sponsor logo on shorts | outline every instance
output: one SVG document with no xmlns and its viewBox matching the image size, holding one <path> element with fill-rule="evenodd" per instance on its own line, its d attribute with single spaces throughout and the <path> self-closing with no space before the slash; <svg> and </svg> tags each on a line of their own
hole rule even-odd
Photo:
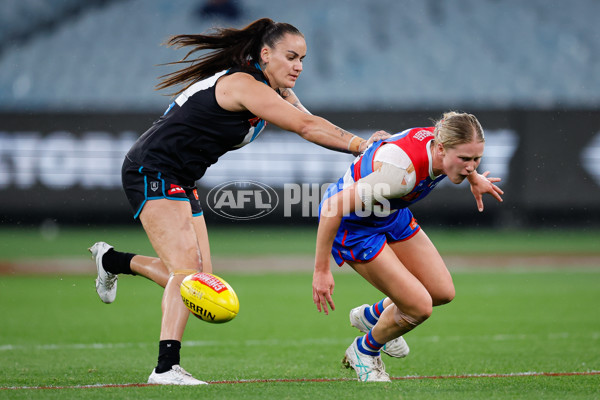
<svg viewBox="0 0 600 400">
<path fill-rule="evenodd" d="M 418 224 L 415 218 L 413 217 L 410 222 L 410 228 L 413 230 L 417 228 L 418 226 Z"/>
<path fill-rule="evenodd" d="M 171 183 L 170 188 L 167 193 L 169 194 L 167 195 L 172 195 L 176 194 L 181 193 L 185 194 L 185 190 L 181 187 L 177 185 L 172 184 Z"/>
<path fill-rule="evenodd" d="M 159 189 L 160 185 L 160 182 L 156 181 L 151 181 L 150 184 L 150 189 L 155 192 Z"/>
</svg>

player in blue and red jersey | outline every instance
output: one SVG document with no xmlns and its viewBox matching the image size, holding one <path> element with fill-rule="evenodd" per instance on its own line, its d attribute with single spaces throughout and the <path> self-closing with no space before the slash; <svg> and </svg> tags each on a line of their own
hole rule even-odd
<svg viewBox="0 0 600 400">
<path fill-rule="evenodd" d="M 488 178 L 488 171 L 481 175 L 476 171 L 484 151 L 484 133 L 477 119 L 472 114 L 449 112 L 433 127 L 409 129 L 373 144 L 362 155 L 358 157 L 339 181 L 328 188 L 321 203 L 313 282 L 313 299 L 319 311 L 335 307 L 332 298 L 334 283 L 329 264 L 330 253 L 339 266 L 346 262 L 364 278 L 387 297 L 371 306 L 365 304 L 350 311 L 351 324 L 366 334 L 361 337 L 357 337 L 345 352 L 344 365 L 354 368 L 360 381 L 390 381 L 380 356 L 381 350 L 394 357 L 405 357 L 409 350 L 402 336 L 426 320 L 432 314 L 432 307 L 450 302 L 454 297 L 455 291 L 451 276 L 437 250 L 416 221 L 408 207 L 428 195 L 440 181 L 447 178 L 456 185 L 468 178 L 480 210 L 484 209 L 481 194 L 489 193 L 501 201 L 502 190 L 494 184 L 499 178 Z"/>
<path fill-rule="evenodd" d="M 164 287 L 158 362 L 147 381 L 154 384 L 199 385 L 206 383 L 194 378 L 179 365 L 181 341 L 190 312 L 181 300 L 179 288 L 184 276 L 200 271 L 212 272 L 207 230 L 195 187 L 196 181 L 224 154 L 252 142 L 268 122 L 324 147 L 357 155 L 367 147 L 368 142 L 337 127 L 325 119 L 312 115 L 302 106 L 292 90 L 301 72 L 306 50 L 306 42 L 301 32 L 292 25 L 262 18 L 241 29 L 223 28 L 206 35 L 176 35 L 168 43 L 176 47 L 190 47 L 185 59 L 172 64 L 188 63 L 187 67 L 166 75 L 158 89 L 182 86 L 175 100 L 160 119 L 138 139 L 126 156 L 122 170 L 123 186 L 135 217 L 140 220 L 158 258 L 119 252 L 105 242 L 97 242 L 90 249 L 97 268 L 96 291 L 104 303 L 115 301 L 118 273 L 141 275 Z M 187 59 L 191 54 L 208 50 L 197 58 Z"/>
</svg>

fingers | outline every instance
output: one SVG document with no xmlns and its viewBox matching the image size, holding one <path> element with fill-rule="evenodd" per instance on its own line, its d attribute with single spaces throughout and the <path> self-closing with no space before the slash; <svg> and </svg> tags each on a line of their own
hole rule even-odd
<svg viewBox="0 0 600 400">
<path fill-rule="evenodd" d="M 323 291 L 323 293 L 319 293 L 315 290 L 313 290 L 313 301 L 317 308 L 318 312 L 324 312 L 327 316 L 329 313 L 329 307 L 332 311 L 335 310 L 335 305 L 329 291 Z"/>
<path fill-rule="evenodd" d="M 314 288 L 313 289 L 313 302 L 316 306 L 319 313 L 320 312 L 322 311 L 321 306 L 321 302 L 320 297 Z"/>
<path fill-rule="evenodd" d="M 497 177 L 488 177 L 488 176 L 490 173 L 490 171 L 486 171 L 480 175 L 484 176 L 489 182 L 495 183 L 493 182 L 500 182 L 501 180 L 501 178 Z"/>
<path fill-rule="evenodd" d="M 484 209 L 483 200 L 481 195 L 479 195 L 475 197 L 477 205 L 479 212 L 482 212 Z"/>
<path fill-rule="evenodd" d="M 323 296 L 321 296 L 319 300 L 321 302 L 316 306 L 318 307 L 320 313 L 320 310 L 321 306 L 323 310 L 326 315 L 330 314 L 329 313 L 329 309 L 331 307 L 331 311 L 335 310 L 335 306 L 333 300 L 328 292 Z"/>
<path fill-rule="evenodd" d="M 503 202 L 501 195 L 504 195 L 504 191 L 493 183 L 491 183 L 491 185 L 492 189 L 487 192 L 494 197 L 497 201 L 502 202 Z"/>
<path fill-rule="evenodd" d="M 332 311 L 336 310 L 335 309 L 335 305 L 333 300 L 330 294 L 328 292 L 326 295 L 327 302 Z"/>
<path fill-rule="evenodd" d="M 382 130 L 378 130 L 380 131 L 375 132 L 375 134 L 379 139 L 383 139 L 387 138 L 391 136 L 388 132 Z"/>
<path fill-rule="evenodd" d="M 497 182 L 501 182 L 501 178 L 497 177 L 487 177 L 490 173 L 490 171 L 485 171 L 482 175 L 490 182 L 492 189 L 487 191 L 487 193 L 491 194 L 497 201 L 502 202 L 503 202 L 501 195 L 504 195 L 504 191 L 493 183 Z M 481 203 L 480 211 L 484 210 L 483 209 L 483 204 Z M 478 199 L 478 207 L 480 203 Z"/>
<path fill-rule="evenodd" d="M 501 202 L 503 202 L 501 195 L 505 194 L 504 193 L 501 189 L 495 186 L 494 185 L 494 190 L 489 193 L 498 201 Z"/>
<path fill-rule="evenodd" d="M 322 312 L 322 311 L 327 315 L 329 314 L 329 310 L 327 306 L 327 302 L 325 298 L 322 296 L 318 296 L 318 298 L 315 302 L 318 312 Z"/>
<path fill-rule="evenodd" d="M 329 314 L 329 311 L 325 302 L 326 301 L 323 301 L 322 306 L 324 314 L 327 315 Z"/>
<path fill-rule="evenodd" d="M 392 136 L 387 132 L 382 130 L 378 131 L 377 131 L 371 135 L 372 136 L 368 139 L 367 144 L 369 145 L 377 141 L 383 140 L 388 138 Z"/>
</svg>

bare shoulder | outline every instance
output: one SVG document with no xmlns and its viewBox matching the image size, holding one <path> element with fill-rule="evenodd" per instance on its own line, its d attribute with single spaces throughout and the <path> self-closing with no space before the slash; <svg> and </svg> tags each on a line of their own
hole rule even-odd
<svg viewBox="0 0 600 400">
<path fill-rule="evenodd" d="M 226 75 L 220 78 L 217 83 L 217 88 L 224 89 L 237 89 L 252 85 L 259 82 L 250 75 L 246 73 L 240 72 L 236 72 L 232 74 Z"/>
<path fill-rule="evenodd" d="M 262 97 L 272 95 L 276 96 L 276 92 L 263 83 L 258 81 L 249 74 L 241 72 L 237 72 L 232 74 L 221 77 L 217 83 L 215 93 L 218 104 L 223 108 L 230 111 L 240 111 L 248 109 L 247 105 L 249 100 L 252 96 L 257 96 Z"/>
</svg>

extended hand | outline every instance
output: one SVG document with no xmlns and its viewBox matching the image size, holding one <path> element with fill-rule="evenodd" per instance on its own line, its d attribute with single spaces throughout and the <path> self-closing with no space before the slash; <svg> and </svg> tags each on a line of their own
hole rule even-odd
<svg viewBox="0 0 600 400">
<path fill-rule="evenodd" d="M 475 198 L 479 212 L 483 211 L 484 207 L 483 202 L 483 194 L 488 193 L 492 195 L 497 201 L 502 202 L 503 200 L 501 196 L 505 193 L 493 183 L 500 182 L 501 178 L 487 176 L 491 173 L 487 170 L 482 174 L 478 174 L 475 170 L 469 177 L 469 182 L 471 186 L 471 190 Z"/>
<path fill-rule="evenodd" d="M 377 141 L 383 140 L 388 138 L 392 136 L 387 132 L 380 130 L 381 131 L 377 131 L 365 142 L 361 143 L 361 146 L 359 146 L 359 150 L 361 153 L 373 143 Z"/>
</svg>

